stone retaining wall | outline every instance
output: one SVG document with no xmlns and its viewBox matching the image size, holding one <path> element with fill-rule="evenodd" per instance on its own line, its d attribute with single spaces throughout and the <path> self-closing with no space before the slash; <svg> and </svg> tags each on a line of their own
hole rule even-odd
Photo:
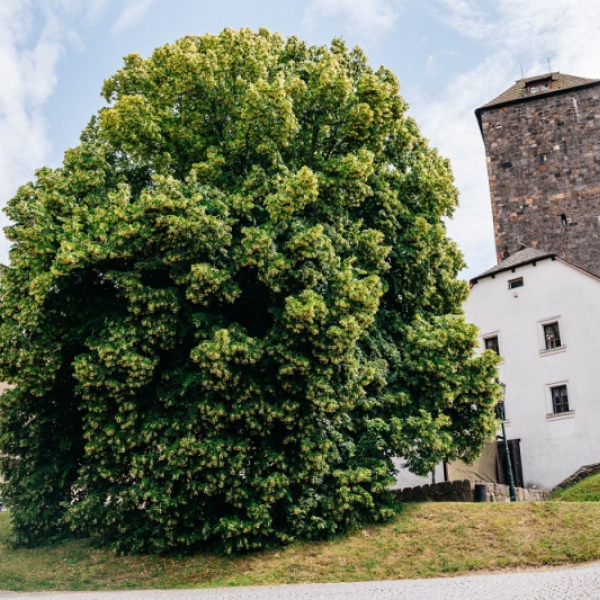
<svg viewBox="0 0 600 600">
<path fill-rule="evenodd" d="M 505 485 L 472 480 L 463 480 L 451 482 L 444 482 L 394 490 L 397 499 L 402 502 L 422 502 L 426 501 L 443 502 L 475 502 L 475 484 L 482 484 L 486 486 L 487 500 L 493 502 L 503 502 L 510 501 L 509 486 Z M 517 496 L 519 501 L 539 501 L 547 499 L 550 492 L 546 490 L 523 488 L 517 488 Z"/>
<path fill-rule="evenodd" d="M 561 490 L 571 486 L 577 483 L 587 477 L 600 471 L 600 463 L 596 463 L 598 464 L 589 465 L 582 467 L 572 475 L 566 479 L 556 486 L 555 486 L 554 490 Z"/>
</svg>

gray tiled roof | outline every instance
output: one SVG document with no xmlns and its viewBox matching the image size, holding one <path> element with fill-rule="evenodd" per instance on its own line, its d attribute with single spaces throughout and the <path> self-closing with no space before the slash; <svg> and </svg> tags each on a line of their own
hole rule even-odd
<svg viewBox="0 0 600 600">
<path fill-rule="evenodd" d="M 477 112 L 492 107 L 509 103 L 531 97 L 539 97 L 565 90 L 593 84 L 600 83 L 599 79 L 591 79 L 574 76 L 557 72 L 553 72 L 517 80 L 515 84 L 494 99 L 477 109 Z M 527 84 L 534 81 L 546 80 L 547 79 L 552 79 L 552 84 L 550 89 L 546 91 L 541 91 L 534 94 L 528 94 L 527 89 Z"/>
<path fill-rule="evenodd" d="M 478 276 L 471 279 L 469 283 L 474 284 L 480 279 L 493 276 L 501 272 L 514 269 L 517 267 L 536 262 L 548 258 L 553 259 L 556 257 L 556 253 L 544 252 L 531 248 L 525 248 L 522 250 L 518 251 Z"/>
</svg>

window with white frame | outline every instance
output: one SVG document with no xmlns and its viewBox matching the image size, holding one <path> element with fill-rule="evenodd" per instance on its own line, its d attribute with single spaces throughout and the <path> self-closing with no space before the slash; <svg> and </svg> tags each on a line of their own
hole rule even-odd
<svg viewBox="0 0 600 600">
<path fill-rule="evenodd" d="M 560 316 L 553 317 L 538 321 L 538 331 L 540 355 L 543 356 L 565 351 L 566 347 L 563 327 Z"/>
<path fill-rule="evenodd" d="M 561 347 L 562 345 L 561 341 L 560 328 L 558 321 L 547 323 L 543 324 L 544 339 L 545 345 L 545 349 L 549 350 Z"/>
<path fill-rule="evenodd" d="M 550 390 L 552 403 L 552 414 L 558 414 L 571 412 L 569 405 L 568 389 L 566 384 L 562 384 L 560 385 L 550 386 Z"/>
</svg>

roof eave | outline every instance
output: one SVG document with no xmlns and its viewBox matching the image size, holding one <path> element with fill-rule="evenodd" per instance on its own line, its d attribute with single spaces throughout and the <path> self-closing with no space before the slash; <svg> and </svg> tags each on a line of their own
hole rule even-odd
<svg viewBox="0 0 600 600">
<path fill-rule="evenodd" d="M 534 257 L 514 265 L 510 265 L 488 273 L 485 273 L 476 277 L 472 278 L 469 282 L 471 286 L 477 284 L 479 280 L 486 278 L 495 278 L 495 276 L 501 273 L 508 271 L 514 271 L 519 268 L 530 264 L 534 264 L 540 262 L 544 260 L 549 259 L 553 261 L 556 260 L 556 253 L 551 253 L 543 256 Z"/>
<path fill-rule="evenodd" d="M 556 260 L 594 279 L 600 282 L 600 277 L 587 269 L 580 266 L 574 264 L 563 258 L 557 256 L 555 259 Z"/>
</svg>

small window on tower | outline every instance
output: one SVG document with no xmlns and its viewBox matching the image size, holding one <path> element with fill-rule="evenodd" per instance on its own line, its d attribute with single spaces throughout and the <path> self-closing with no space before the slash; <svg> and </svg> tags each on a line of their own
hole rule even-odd
<svg viewBox="0 0 600 600">
<path fill-rule="evenodd" d="M 552 79 L 545 79 L 544 80 L 540 80 L 529 82 L 527 85 L 527 92 L 530 94 L 534 94 L 550 90 L 551 86 Z"/>
</svg>

